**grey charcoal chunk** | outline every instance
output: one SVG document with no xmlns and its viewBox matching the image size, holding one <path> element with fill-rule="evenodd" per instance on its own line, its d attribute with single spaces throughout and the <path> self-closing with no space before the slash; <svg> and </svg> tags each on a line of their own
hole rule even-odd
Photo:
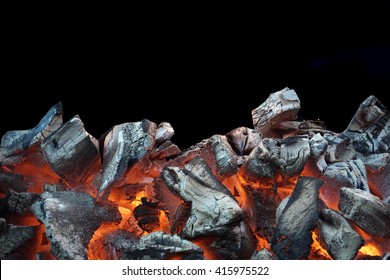
<svg viewBox="0 0 390 280">
<path fill-rule="evenodd" d="M 62 178 L 71 185 L 76 185 L 84 183 L 94 170 L 98 171 L 100 164 L 99 144 L 97 140 L 85 131 L 83 122 L 77 115 L 63 125 L 60 129 L 53 133 L 44 140 L 41 146 L 47 160 L 51 168 Z"/>
<path fill-rule="evenodd" d="M 7 225 L 4 233 L 0 235 L 0 259 L 7 259 L 9 255 L 15 250 L 33 238 L 35 234 L 35 227 L 31 226 L 25 226 Z"/>
<path fill-rule="evenodd" d="M 350 139 L 342 135 L 337 135 L 325 133 L 324 136 L 325 140 L 329 143 L 326 151 L 325 158 L 327 163 L 339 162 L 344 161 L 349 161 L 355 159 L 357 154 L 355 149 Z"/>
<path fill-rule="evenodd" d="M 340 193 L 339 209 L 345 217 L 351 220 L 368 233 L 374 236 L 382 237 L 390 237 L 390 206 L 382 201 L 376 196 L 364 191 L 357 189 L 341 188 Z"/>
<path fill-rule="evenodd" d="M 280 148 L 277 141 L 272 139 L 263 139 L 263 140 L 249 155 L 246 162 L 241 167 L 240 171 L 248 180 L 252 181 L 256 181 L 260 179 L 267 178 L 273 178 L 276 172 L 277 168 L 283 164 L 280 158 Z"/>
<path fill-rule="evenodd" d="M 273 256 L 271 252 L 264 248 L 265 249 L 259 250 L 261 251 L 256 251 L 254 255 L 252 256 L 251 260 L 276 260 L 278 259 L 274 256 Z"/>
<path fill-rule="evenodd" d="M 365 155 L 378 153 L 389 152 L 390 148 L 390 114 L 382 103 L 374 96 L 371 96 L 363 101 L 358 110 L 345 131 L 342 133 L 352 140 L 354 146 L 357 151 Z"/>
<path fill-rule="evenodd" d="M 201 155 L 211 169 L 213 173 L 218 179 L 222 180 L 232 175 L 237 173 L 238 169 L 236 154 L 235 153 L 228 142 L 225 136 L 217 135 L 213 135 L 207 142 L 205 146 L 201 151 Z"/>
<path fill-rule="evenodd" d="M 319 217 L 319 189 L 323 183 L 321 180 L 310 177 L 299 177 L 298 181 L 290 198 L 279 219 L 275 233 L 272 238 L 271 247 L 273 251 L 279 259 L 300 259 L 308 257 L 311 247 L 312 241 L 312 230 L 314 230 L 317 224 Z"/>
<path fill-rule="evenodd" d="M 310 140 L 310 154 L 313 158 L 317 159 L 326 152 L 326 151 L 328 147 L 328 143 L 326 139 L 318 133 L 317 132 Z"/>
<path fill-rule="evenodd" d="M 154 232 L 142 237 L 138 242 L 136 241 L 131 242 L 130 246 L 124 249 L 122 257 L 123 260 L 162 260 L 172 255 L 176 254 L 185 255 L 203 255 L 203 250 L 199 247 L 191 242 L 187 240 L 183 239 L 175 234 L 172 236 L 163 232 Z"/>
<path fill-rule="evenodd" d="M 63 111 L 61 101 L 51 108 L 41 120 L 36 127 L 29 130 L 10 131 L 4 134 L 1 141 L 0 148 L 1 152 L 0 153 L 4 158 L 0 157 L 0 162 L 2 162 L 6 165 L 15 165 L 19 160 L 19 158 L 13 159 L 14 156 L 26 150 L 35 144 L 40 143 L 47 137 L 52 133 L 59 129 L 62 124 L 62 117 Z"/>
<path fill-rule="evenodd" d="M 355 231 L 349 223 L 342 215 L 335 211 L 330 209 L 323 209 L 320 214 L 320 218 L 318 224 L 318 228 L 320 233 L 320 237 L 328 252 L 333 259 L 340 260 L 350 260 L 354 259 L 358 252 L 360 247 L 364 245 L 364 241 L 360 235 Z"/>
<path fill-rule="evenodd" d="M 256 130 L 245 127 L 239 127 L 229 132 L 226 136 L 229 143 L 235 152 L 239 155 L 249 155 L 249 154 L 253 149 L 259 145 L 261 141 L 261 137 L 260 133 Z"/>
<path fill-rule="evenodd" d="M 295 91 L 288 88 L 283 89 L 283 90 L 273 93 L 269 96 L 267 100 L 258 107 L 252 111 L 252 118 L 254 127 L 265 137 L 280 137 L 280 134 L 272 130 L 273 124 L 285 121 L 293 121 L 297 119 L 297 113 L 300 108 L 300 101 Z"/>
<path fill-rule="evenodd" d="M 156 131 L 156 143 L 159 144 L 164 142 L 171 139 L 170 138 L 174 135 L 174 130 L 170 123 L 166 122 L 163 122 L 159 124 Z"/>
<path fill-rule="evenodd" d="M 51 245 L 51 253 L 58 259 L 69 259 L 74 260 L 87 258 L 87 247 L 94 233 L 102 223 L 109 222 L 120 222 L 121 216 L 116 206 L 107 203 L 102 206 L 97 205 L 94 199 L 89 194 L 85 193 L 69 191 L 70 192 L 46 192 L 41 195 L 42 199 L 34 203 L 31 208 L 36 218 L 44 224 L 46 229 L 46 233 Z"/>
<path fill-rule="evenodd" d="M 39 194 L 30 193 L 22 192 L 24 193 L 19 193 L 12 191 L 11 191 L 7 199 L 7 208 L 10 213 L 19 214 L 29 213 L 30 211 L 30 207 L 40 198 Z"/>
<path fill-rule="evenodd" d="M 303 169 L 310 154 L 310 148 L 309 139 L 305 136 L 295 136 L 293 137 L 289 137 L 282 140 L 281 141 L 280 157 L 282 162 L 281 166 L 280 166 L 283 174 L 290 176 L 296 175 L 301 173 Z"/>
<path fill-rule="evenodd" d="M 390 154 L 388 153 L 381 153 L 379 154 L 374 154 L 367 156 L 362 156 L 361 159 L 364 163 L 369 172 L 376 174 L 384 173 L 383 172 L 389 164 L 390 162 Z"/>
<path fill-rule="evenodd" d="M 324 173 L 322 178 L 327 182 L 329 182 L 333 185 L 331 186 L 340 188 L 341 186 L 358 189 L 364 190 L 369 192 L 369 187 L 368 187 L 366 170 L 363 162 L 359 159 L 346 162 L 338 162 L 329 164 Z"/>
<path fill-rule="evenodd" d="M 183 230 L 184 237 L 193 238 L 206 235 L 223 233 L 234 224 L 239 223 L 243 218 L 243 211 L 232 197 L 218 190 L 216 186 L 210 185 L 207 182 L 199 180 L 196 176 L 189 176 L 181 169 L 177 167 L 165 167 L 160 176 L 164 181 L 169 189 L 191 205 L 191 214 Z"/>
<path fill-rule="evenodd" d="M 24 176 L 16 173 L 10 172 L 8 172 L 0 168 L 0 192 L 7 193 L 8 193 L 12 190 L 18 192 L 24 192 L 27 190 L 27 186 L 25 182 L 24 181 Z"/>
<path fill-rule="evenodd" d="M 104 141 L 103 165 L 102 172 L 102 181 L 100 185 L 98 197 L 101 199 L 107 197 L 113 185 L 120 182 L 125 174 L 138 162 L 151 151 L 155 143 L 156 125 L 148 120 L 144 120 L 140 122 L 125 123 L 116 126 L 109 132 Z"/>
</svg>

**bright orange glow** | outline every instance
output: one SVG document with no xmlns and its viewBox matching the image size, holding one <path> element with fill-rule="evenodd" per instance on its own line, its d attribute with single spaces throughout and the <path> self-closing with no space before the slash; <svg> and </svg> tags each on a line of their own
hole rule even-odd
<svg viewBox="0 0 390 280">
<path fill-rule="evenodd" d="M 311 249 L 311 253 L 310 251 L 309 259 L 316 259 L 331 260 L 332 258 L 329 254 L 326 249 L 321 246 L 319 239 L 316 232 L 314 230 L 312 233 L 313 244 L 312 242 Z"/>
<path fill-rule="evenodd" d="M 161 210 L 160 209 L 159 219 L 160 229 L 158 230 L 168 233 L 170 232 L 170 224 L 167 216 L 165 212 Z"/>
<path fill-rule="evenodd" d="M 257 250 L 259 251 L 265 248 L 266 249 L 269 251 L 271 251 L 270 245 L 269 244 L 267 240 L 266 239 L 255 234 L 255 236 L 257 240 Z"/>
<path fill-rule="evenodd" d="M 203 249 L 204 253 L 204 257 L 209 260 L 218 259 L 218 257 L 217 255 L 213 253 L 213 250 L 209 248 L 210 244 L 215 241 L 215 237 L 213 236 L 210 236 L 206 237 L 201 237 L 191 240 L 192 243 Z"/>
<path fill-rule="evenodd" d="M 119 226 L 115 223 L 105 223 L 100 226 L 95 232 L 89 243 L 88 248 L 87 258 L 90 260 L 105 260 L 110 259 L 104 247 L 103 240 L 104 236 L 108 234 L 117 230 Z"/>
<path fill-rule="evenodd" d="M 358 255 L 377 256 L 382 256 L 383 253 L 378 245 L 373 241 L 372 237 L 356 225 L 352 225 L 355 231 L 364 239 L 365 243 L 365 245 L 360 248 L 359 253 Z"/>
</svg>

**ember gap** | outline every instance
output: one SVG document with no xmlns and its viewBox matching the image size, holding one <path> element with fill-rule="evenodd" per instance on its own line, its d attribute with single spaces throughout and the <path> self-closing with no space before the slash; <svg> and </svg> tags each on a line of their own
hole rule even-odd
<svg viewBox="0 0 390 280">
<path fill-rule="evenodd" d="M 9 131 L 2 138 L 0 149 L 0 259 L 105 259 L 109 260 L 220 259 L 387 259 L 390 251 L 390 114 L 378 99 L 371 95 L 363 101 L 347 128 L 341 134 L 328 130 L 322 121 L 299 120 L 300 99 L 294 90 L 286 88 L 270 95 L 266 101 L 252 111 L 253 128 L 239 127 L 224 135 L 215 135 L 183 150 L 170 140 L 175 131 L 169 123 L 163 122 L 158 125 L 148 120 L 118 124 L 98 138 L 89 135 L 78 115 L 63 123 L 63 109 L 61 103 L 54 105 L 33 129 L 21 131 Z"/>
</svg>

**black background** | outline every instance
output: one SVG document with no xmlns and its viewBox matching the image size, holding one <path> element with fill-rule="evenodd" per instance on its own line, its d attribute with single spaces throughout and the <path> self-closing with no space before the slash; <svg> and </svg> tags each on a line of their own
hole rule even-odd
<svg viewBox="0 0 390 280">
<path fill-rule="evenodd" d="M 265 101 L 269 94 L 287 86 L 296 90 L 301 100 L 300 118 L 324 120 L 330 130 L 341 131 L 346 127 L 361 102 L 370 95 L 375 95 L 390 109 L 390 46 L 383 7 L 379 7 L 375 12 L 374 20 L 360 17 L 346 20 L 341 16 L 336 23 L 329 14 L 318 19 L 315 13 L 301 25 L 291 24 L 298 19 L 294 13 L 286 17 L 281 15 L 270 21 L 260 22 L 254 17 L 247 21 L 225 20 L 205 24 L 201 18 L 195 18 L 185 25 L 181 20 L 168 23 L 160 22 L 147 26 L 147 21 L 123 26 L 123 22 L 99 23 L 95 21 L 70 26 L 69 20 L 56 22 L 35 20 L 12 29 L 5 36 L 2 68 L 3 72 L 2 93 L 0 102 L 1 136 L 8 130 L 27 129 L 34 127 L 51 106 L 59 101 L 63 102 L 65 122 L 74 115 L 79 114 L 89 132 L 97 138 L 114 125 L 126 122 L 139 121 L 145 118 L 157 123 L 164 121 L 170 122 L 176 131 L 173 141 L 183 149 L 215 134 L 223 134 L 239 126 L 252 127 L 251 110 Z"/>
</svg>

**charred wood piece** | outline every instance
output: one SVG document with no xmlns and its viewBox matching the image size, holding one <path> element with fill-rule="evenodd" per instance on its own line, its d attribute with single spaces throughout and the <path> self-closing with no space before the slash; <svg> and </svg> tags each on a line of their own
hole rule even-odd
<svg viewBox="0 0 390 280">
<path fill-rule="evenodd" d="M 273 251 L 279 259 L 300 259 L 308 257 L 311 247 L 312 241 L 312 230 L 314 230 L 317 224 L 319 217 L 319 189 L 323 183 L 321 180 L 310 177 L 300 177 L 290 198 L 279 219 L 275 233 L 272 238 L 271 247 Z"/>
<path fill-rule="evenodd" d="M 40 197 L 40 195 L 38 194 L 24 192 L 22 193 L 18 193 L 13 191 L 12 190 L 7 198 L 7 209 L 10 213 L 19 214 L 29 213 L 30 212 L 30 208 Z"/>
<path fill-rule="evenodd" d="M 310 154 L 310 148 L 309 139 L 305 136 L 294 136 L 296 137 L 291 137 L 283 139 L 281 141 L 280 157 L 282 162 L 281 168 L 283 173 L 289 176 L 300 174 L 302 171 Z"/>
<path fill-rule="evenodd" d="M 230 131 L 227 135 L 226 133 L 226 137 L 229 143 L 235 152 L 239 155 L 249 155 L 252 150 L 260 144 L 261 140 L 261 136 L 257 130 L 248 128 L 246 127 L 240 127 Z"/>
<path fill-rule="evenodd" d="M 170 123 L 167 122 L 163 122 L 159 124 L 156 131 L 156 143 L 159 144 L 160 144 L 170 139 L 174 134 L 174 130 Z"/>
<path fill-rule="evenodd" d="M 318 133 L 317 132 L 310 140 L 310 155 L 315 161 L 317 167 L 320 172 L 322 172 L 326 169 L 327 165 L 326 161 L 325 160 L 326 151 L 328 147 L 328 142 Z"/>
<path fill-rule="evenodd" d="M 228 142 L 226 136 L 214 135 L 207 142 L 205 146 L 201 151 L 201 157 L 204 159 L 214 175 L 221 181 L 234 174 L 238 171 L 237 159 L 235 153 Z"/>
<path fill-rule="evenodd" d="M 170 140 L 167 140 L 164 142 L 153 151 L 149 156 L 150 160 L 159 159 L 157 160 L 169 158 L 179 155 L 181 152 L 181 151 L 177 145 L 173 144 Z"/>
<path fill-rule="evenodd" d="M 250 181 L 255 181 L 260 180 L 265 178 L 269 179 L 274 177 L 277 168 L 283 164 L 280 158 L 280 148 L 277 141 L 272 139 L 264 139 L 256 148 L 252 150 L 247 160 L 240 169 L 240 172 Z"/>
<path fill-rule="evenodd" d="M 374 236 L 382 237 L 390 237 L 390 206 L 382 201 L 377 197 L 367 192 L 357 189 L 341 188 L 340 193 L 339 209 L 345 217 L 352 221 L 368 233 Z"/>
<path fill-rule="evenodd" d="M 121 216 L 116 206 L 107 203 L 102 206 L 98 206 L 92 197 L 85 193 L 67 191 L 69 192 L 54 192 L 50 193 L 46 192 L 41 195 L 41 199 L 33 204 L 31 208 L 36 218 L 45 225 L 47 238 L 50 240 L 51 248 L 51 253 L 58 259 L 86 259 L 87 255 L 87 247 L 94 233 L 103 222 L 120 222 Z"/>
<path fill-rule="evenodd" d="M 61 101 L 55 105 L 51 107 L 44 117 L 41 119 L 37 126 L 29 130 L 10 131 L 4 134 L 1 140 L 0 149 L 0 163 L 9 166 L 13 166 L 17 164 L 22 161 L 24 157 L 28 156 L 28 153 L 24 154 L 23 152 L 36 144 L 39 144 L 47 137 L 52 133 L 59 129 L 62 124 L 62 119 L 63 111 Z"/>
<path fill-rule="evenodd" d="M 143 201 L 143 203 L 137 206 L 134 210 L 134 214 L 135 218 L 138 222 L 139 227 L 148 232 L 150 232 L 154 231 L 159 228 L 160 228 L 160 224 L 159 219 L 160 210 L 150 203 L 144 203 Z"/>
<path fill-rule="evenodd" d="M 100 167 L 100 158 L 98 141 L 92 136 L 85 131 L 83 122 L 77 115 L 63 125 L 60 129 L 53 133 L 44 140 L 41 146 L 47 160 L 51 168 L 62 178 L 71 185 L 78 185 L 86 182 L 86 181 L 93 171 L 97 172 Z"/>
<path fill-rule="evenodd" d="M 342 133 L 352 140 L 354 146 L 357 151 L 365 155 L 380 153 L 389 152 L 390 148 L 390 114 L 382 103 L 374 96 L 371 96 L 363 101 L 358 110 L 345 131 Z"/>
<path fill-rule="evenodd" d="M 238 225 L 227 229 L 225 233 L 218 236 L 213 240 L 206 245 L 207 251 L 212 252 L 213 258 L 220 259 L 249 259 L 253 255 L 256 248 L 257 241 L 250 228 L 245 222 L 242 222 Z"/>
<path fill-rule="evenodd" d="M 285 121 L 292 121 L 296 120 L 298 112 L 300 108 L 300 101 L 295 91 L 288 88 L 282 90 L 271 94 L 267 100 L 257 108 L 252 111 L 252 115 L 253 123 L 254 127 L 265 137 L 279 137 L 282 136 L 271 128 L 275 123 L 279 123 Z"/>
<path fill-rule="evenodd" d="M 16 173 L 10 172 L 8 172 L 2 169 L 0 169 L 0 192 L 7 193 L 8 193 L 12 190 L 18 192 L 24 192 L 27 190 L 27 186 L 25 182 L 24 181 L 24 176 Z"/>
<path fill-rule="evenodd" d="M 98 195 L 99 199 L 103 199 L 107 197 L 113 185 L 120 182 L 125 174 L 139 161 L 150 152 L 155 143 L 156 125 L 148 120 L 144 120 L 140 122 L 126 123 L 114 127 L 107 135 L 104 142 L 103 164 L 102 171 L 102 177 Z"/>
<path fill-rule="evenodd" d="M 335 211 L 330 209 L 323 209 L 320 214 L 320 218 L 318 223 L 318 227 L 320 234 L 321 242 L 327 250 L 333 259 L 340 260 L 350 260 L 354 259 L 357 254 L 360 247 L 364 245 L 364 241 L 360 235 L 355 231 L 349 223 L 342 215 Z"/>
<path fill-rule="evenodd" d="M 356 158 L 356 151 L 350 139 L 342 135 L 341 136 L 330 134 L 326 133 L 328 134 L 324 134 L 324 137 L 328 144 L 325 157 L 327 163 L 339 162 L 344 161 L 348 161 L 352 160 Z"/>
<path fill-rule="evenodd" d="M 274 256 L 273 256 L 271 252 L 264 248 L 265 249 L 259 250 L 261 251 L 256 251 L 254 255 L 251 258 L 251 260 L 276 260 L 278 259 Z"/>
<path fill-rule="evenodd" d="M 359 159 L 346 162 L 338 162 L 329 164 L 323 175 L 323 179 L 328 183 L 333 185 L 331 186 L 340 188 L 342 186 L 356 189 L 360 189 L 369 192 L 369 187 L 368 187 L 366 170 L 363 162 Z"/>
<path fill-rule="evenodd" d="M 200 247 L 187 240 L 183 239 L 176 235 L 171 236 L 163 232 L 154 232 L 142 237 L 138 242 L 132 242 L 128 248 L 124 249 L 121 259 L 126 260 L 162 260 L 167 258 L 171 255 L 179 254 L 184 256 L 193 255 L 202 255 L 203 251 Z"/>
<path fill-rule="evenodd" d="M 226 232 L 226 228 L 231 228 L 235 223 L 239 223 L 243 218 L 243 211 L 232 197 L 216 189 L 204 182 L 200 181 L 194 176 L 189 176 L 179 168 L 175 167 L 167 167 L 162 171 L 161 176 L 169 189 L 184 200 L 191 204 L 191 214 L 183 230 L 183 236 L 190 238 L 213 234 L 217 235 Z"/>
<path fill-rule="evenodd" d="M 35 234 L 35 227 L 29 226 L 25 226 L 7 225 L 5 230 L 0 236 L 0 259 L 7 259 L 13 256 L 10 256 L 16 249 L 24 244 L 33 238 Z"/>
</svg>

